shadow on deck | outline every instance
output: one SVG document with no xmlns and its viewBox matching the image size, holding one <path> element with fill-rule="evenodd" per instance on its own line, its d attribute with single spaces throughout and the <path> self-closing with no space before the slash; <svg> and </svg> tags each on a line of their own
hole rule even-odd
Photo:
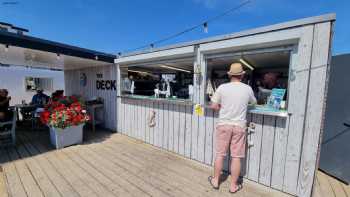
<svg viewBox="0 0 350 197">
<path fill-rule="evenodd" d="M 211 168 L 194 161 L 189 160 L 123 135 L 100 130 L 95 133 L 86 130 L 84 137 L 85 144 L 77 145 L 58 150 L 53 149 L 49 142 L 48 131 L 27 132 L 23 131 L 18 132 L 18 142 L 16 147 L 9 148 L 0 150 L 0 161 L 2 169 L 0 180 L 0 194 L 3 193 L 7 196 L 96 196 L 201 196 L 233 196 L 228 193 L 229 180 L 223 183 L 219 191 L 211 189 L 207 182 L 207 177 L 211 172 Z M 234 196 L 262 197 L 269 196 L 286 196 L 286 195 L 249 181 L 245 180 L 244 189 Z"/>
</svg>

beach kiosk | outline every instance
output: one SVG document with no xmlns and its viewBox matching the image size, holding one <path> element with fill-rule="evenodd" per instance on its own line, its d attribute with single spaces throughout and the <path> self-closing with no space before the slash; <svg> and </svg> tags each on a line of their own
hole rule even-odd
<svg viewBox="0 0 350 197">
<path fill-rule="evenodd" d="M 213 139 L 217 118 L 217 114 L 207 107 L 210 103 L 210 96 L 219 85 L 227 81 L 226 72 L 232 62 L 240 62 L 245 66 L 247 73 L 244 82 L 252 86 L 259 100 L 259 105 L 250 109 L 247 117 L 249 121 L 247 125 L 248 143 L 246 160 L 243 166 L 242 174 L 245 178 L 274 189 L 298 196 L 308 196 L 312 194 L 315 174 L 318 164 L 323 123 L 330 64 L 332 37 L 335 14 L 328 14 L 259 28 L 217 37 L 138 52 L 119 55 L 115 61 L 117 65 L 117 108 L 117 130 L 126 135 L 208 165 L 212 165 L 214 157 L 213 150 L 215 141 Z M 283 94 L 279 99 L 277 108 L 267 105 L 276 89 L 283 90 Z M 269 77 L 274 79 L 273 88 L 264 86 Z"/>
</svg>

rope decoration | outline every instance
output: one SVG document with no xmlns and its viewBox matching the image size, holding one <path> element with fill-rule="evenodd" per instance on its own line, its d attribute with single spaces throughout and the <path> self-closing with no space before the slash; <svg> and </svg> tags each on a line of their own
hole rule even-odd
<svg viewBox="0 0 350 197">
<path fill-rule="evenodd" d="M 151 111 L 151 112 L 148 118 L 148 126 L 150 127 L 154 127 L 156 124 L 155 120 L 156 112 L 155 111 Z"/>
</svg>

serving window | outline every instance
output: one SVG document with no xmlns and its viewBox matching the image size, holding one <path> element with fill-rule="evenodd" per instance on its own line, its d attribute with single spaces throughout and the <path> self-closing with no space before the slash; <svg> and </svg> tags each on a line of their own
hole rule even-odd
<svg viewBox="0 0 350 197">
<path fill-rule="evenodd" d="M 256 111 L 276 111 L 274 112 L 286 111 L 288 103 L 287 96 L 288 92 L 288 88 L 290 57 L 291 50 L 284 49 L 278 50 L 272 50 L 270 51 L 264 50 L 264 51 L 232 53 L 211 55 L 206 57 L 207 71 L 206 98 L 206 102 L 210 104 L 210 98 L 221 84 L 229 82 L 229 77 L 227 73 L 229 71 L 231 63 L 241 63 L 246 73 L 243 78 L 242 82 L 251 86 L 257 99 L 258 104 L 255 108 Z"/>
<path fill-rule="evenodd" d="M 120 69 L 121 71 L 121 80 L 122 96 L 136 97 L 154 99 L 181 100 L 192 100 L 193 94 L 193 57 L 188 59 L 186 59 L 167 61 L 140 64 L 126 65 L 121 65 Z"/>
</svg>

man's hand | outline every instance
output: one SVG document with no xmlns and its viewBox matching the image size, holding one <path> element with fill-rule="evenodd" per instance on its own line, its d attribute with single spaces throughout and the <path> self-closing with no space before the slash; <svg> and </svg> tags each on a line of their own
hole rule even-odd
<svg viewBox="0 0 350 197">
<path fill-rule="evenodd" d="M 215 103 L 211 103 L 210 106 L 210 108 L 214 110 L 215 111 L 219 111 L 221 107 L 220 104 Z"/>
</svg>

